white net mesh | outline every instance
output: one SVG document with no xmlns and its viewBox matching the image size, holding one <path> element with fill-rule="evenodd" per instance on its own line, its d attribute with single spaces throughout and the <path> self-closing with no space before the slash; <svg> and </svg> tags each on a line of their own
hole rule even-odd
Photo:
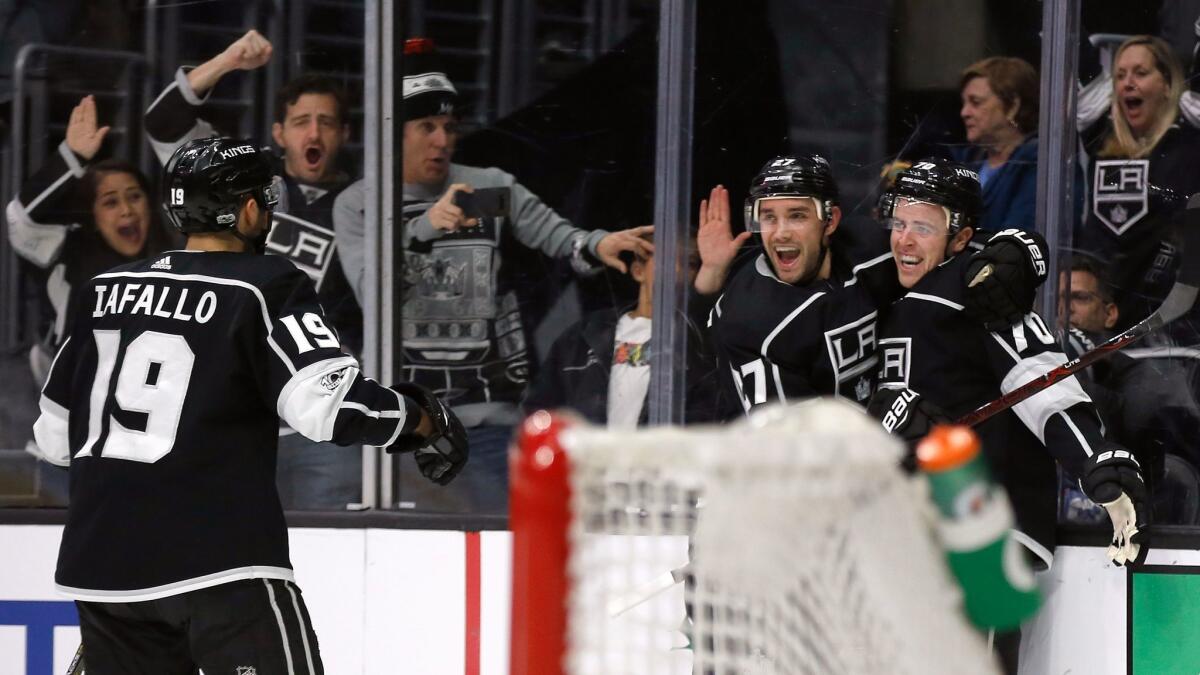
<svg viewBox="0 0 1200 675">
<path fill-rule="evenodd" d="M 861 673 L 962 674 L 995 672 L 983 639 L 962 619 L 958 591 L 933 540 L 922 482 L 907 478 L 896 467 L 901 447 L 857 408 L 837 401 L 814 401 L 728 427 L 684 431 L 668 428 L 626 434 L 579 427 L 562 434 L 572 465 L 571 591 L 569 602 L 568 668 L 576 674 L 691 673 L 854 674 Z"/>
</svg>

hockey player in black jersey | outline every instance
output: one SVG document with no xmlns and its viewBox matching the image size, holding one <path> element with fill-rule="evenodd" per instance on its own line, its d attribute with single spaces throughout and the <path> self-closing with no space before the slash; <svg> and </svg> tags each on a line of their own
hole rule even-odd
<svg viewBox="0 0 1200 675">
<path fill-rule="evenodd" d="M 876 321 L 879 308 L 885 308 L 902 294 L 890 253 L 864 254 L 833 240 L 841 220 L 838 189 L 827 160 L 819 155 L 780 156 L 767 162 L 753 181 L 744 211 L 748 232 L 732 236 L 727 190 L 718 185 L 701 204 L 698 240 L 702 264 L 693 285 L 702 296 L 722 292 L 707 321 L 723 368 L 727 369 L 745 410 L 767 402 L 796 400 L 817 395 L 835 395 L 865 404 L 873 393 L 877 361 Z M 981 284 L 969 297 L 978 320 L 994 320 L 1013 314 L 1012 297 L 1033 296 L 1037 283 L 1024 287 L 1028 280 L 997 275 Z M 727 279 L 740 247 L 752 237 L 758 237 L 762 251 Z"/>
<path fill-rule="evenodd" d="M 287 531 L 274 480 L 279 419 L 314 440 L 383 446 L 392 451 L 416 451 L 421 472 L 440 485 L 451 481 L 467 461 L 465 433 L 452 412 L 424 389 L 406 383 L 385 387 L 363 376 L 356 360 L 340 351 L 337 335 L 327 327 L 312 281 L 285 258 L 261 254 L 277 198 L 266 154 L 245 141 L 211 138 L 188 142 L 167 164 L 165 207 L 173 223 L 187 236 L 187 250 L 172 251 L 98 275 L 85 288 L 42 395 L 34 436 L 42 449 L 70 469 L 70 504 L 55 576 L 57 590 L 77 601 L 88 673 L 144 673 L 323 672 L 316 639 L 289 561 Z"/>
<path fill-rule="evenodd" d="M 975 173 L 955 163 L 932 159 L 916 163 L 898 177 L 894 187 L 881 198 L 880 213 L 890 231 L 894 263 L 907 293 L 891 307 L 880 327 L 879 390 L 870 407 L 895 432 L 914 438 L 938 409 L 953 420 L 1067 361 L 1040 315 L 1030 312 L 1009 323 L 994 322 L 985 327 L 964 313 L 964 282 L 1003 268 L 1010 273 L 1020 268 L 1003 264 L 1005 257 L 1029 260 L 1024 276 L 1045 278 L 1046 268 L 1040 239 L 1020 230 L 1007 230 L 991 236 L 987 250 L 973 258 L 965 254 L 981 207 L 979 182 Z M 1107 508 L 1115 529 L 1109 557 L 1117 565 L 1137 560 L 1148 513 L 1141 469 L 1129 451 L 1105 440 L 1093 403 L 1072 376 L 979 425 L 984 451 L 997 477 L 1009 491 L 1020 529 L 1048 548 L 1053 549 L 1057 490 L 1055 459 L 1093 501 Z M 914 412 L 906 416 L 886 415 L 898 406 Z"/>
<path fill-rule="evenodd" d="M 876 308 L 899 294 L 889 256 L 883 253 L 854 268 L 849 255 L 832 249 L 832 238 L 841 221 L 837 186 L 826 158 L 819 155 L 780 156 L 768 162 L 752 182 L 746 209 L 747 233 L 731 237 L 728 192 L 719 185 L 701 205 L 701 223 L 698 235 L 702 264 L 694 284 L 700 294 L 722 293 L 711 312 L 708 323 L 723 367 L 727 368 L 745 409 L 772 401 L 785 401 L 832 393 L 864 404 L 871 394 L 876 367 L 875 340 Z M 759 237 L 763 251 L 726 280 L 739 247 L 752 236 Z"/>
</svg>

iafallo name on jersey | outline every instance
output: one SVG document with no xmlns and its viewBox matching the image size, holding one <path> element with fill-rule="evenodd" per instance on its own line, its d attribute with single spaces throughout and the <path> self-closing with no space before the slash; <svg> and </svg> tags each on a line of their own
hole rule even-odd
<svg viewBox="0 0 1200 675">
<path fill-rule="evenodd" d="M 138 314 L 182 321 L 192 321 L 203 324 L 211 320 L 217 310 L 217 294 L 211 290 L 200 292 L 193 289 L 138 283 L 95 284 L 95 306 L 91 317 L 98 318 L 114 314 Z"/>
</svg>

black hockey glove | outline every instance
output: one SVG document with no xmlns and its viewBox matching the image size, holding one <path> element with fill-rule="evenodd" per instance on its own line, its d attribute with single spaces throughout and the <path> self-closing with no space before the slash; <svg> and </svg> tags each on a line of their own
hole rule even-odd
<svg viewBox="0 0 1200 675">
<path fill-rule="evenodd" d="M 1038 233 L 1012 229 L 999 232 L 990 238 L 984 248 L 973 255 L 966 269 L 965 311 L 967 316 L 983 324 L 988 330 L 1002 330 L 1032 310 L 1037 288 L 1045 281 L 1047 274 L 1046 256 L 1048 251 L 1045 240 Z"/>
<path fill-rule="evenodd" d="M 1151 512 L 1146 489 L 1140 465 L 1128 450 L 1114 443 L 1106 443 L 1104 449 L 1089 458 L 1085 474 L 1080 481 L 1080 487 L 1089 498 L 1107 511 L 1113 526 L 1113 537 L 1107 552 L 1109 559 L 1118 566 L 1140 562 L 1148 551 L 1148 526 L 1150 522 Z"/>
<path fill-rule="evenodd" d="M 416 384 L 406 382 L 394 384 L 390 387 L 416 404 L 431 420 L 434 430 L 430 436 L 424 437 L 414 434 L 404 434 L 392 445 L 387 448 L 388 452 L 413 452 L 421 473 L 436 484 L 446 485 L 456 477 L 468 460 L 469 449 L 466 431 L 456 416 L 441 400 L 428 390 Z"/>
<path fill-rule="evenodd" d="M 867 406 L 867 412 L 873 417 L 880 420 L 885 430 L 904 440 L 909 451 L 901 463 L 902 467 L 909 472 L 916 471 L 915 447 L 937 424 L 948 423 L 951 418 L 937 406 L 923 398 L 919 393 L 907 388 L 897 389 L 880 388 L 872 397 Z"/>
</svg>

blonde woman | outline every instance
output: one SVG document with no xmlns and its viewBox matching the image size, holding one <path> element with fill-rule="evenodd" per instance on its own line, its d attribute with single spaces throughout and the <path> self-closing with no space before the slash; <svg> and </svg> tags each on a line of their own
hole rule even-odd
<svg viewBox="0 0 1200 675">
<path fill-rule="evenodd" d="M 1088 203 L 1076 242 L 1080 247 L 1107 262 L 1112 273 L 1123 326 L 1142 320 L 1158 304 L 1173 281 L 1179 250 L 1172 233 L 1187 197 L 1200 191 L 1200 131 L 1179 121 L 1179 101 L 1185 85 L 1182 70 L 1166 42 L 1154 36 L 1138 35 L 1123 42 L 1114 54 L 1111 78 L 1112 88 L 1109 114 L 1080 134 L 1088 157 Z"/>
</svg>

